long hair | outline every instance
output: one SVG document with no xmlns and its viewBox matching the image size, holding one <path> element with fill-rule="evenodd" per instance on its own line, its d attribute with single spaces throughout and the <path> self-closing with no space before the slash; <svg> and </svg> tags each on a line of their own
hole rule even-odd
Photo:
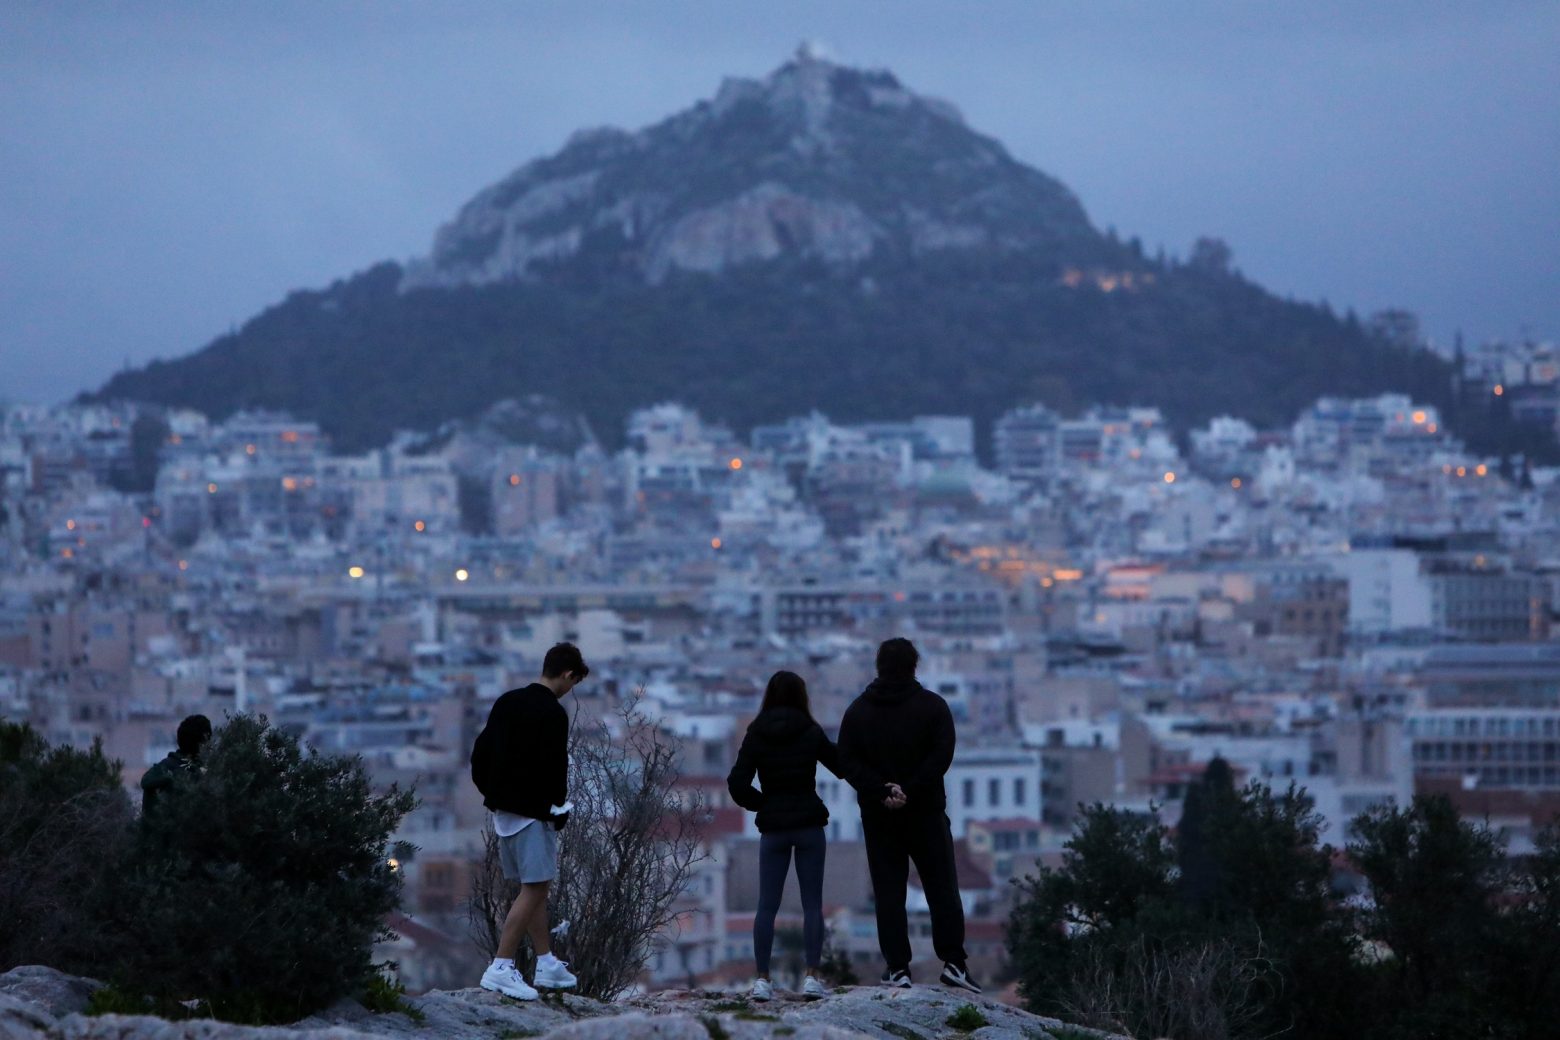
<svg viewBox="0 0 1560 1040">
<path fill-rule="evenodd" d="M 796 673 L 786 670 L 776 671 L 769 681 L 760 708 L 760 713 L 779 707 L 788 707 L 798 709 L 811 720 L 808 694 L 805 681 Z"/>
</svg>

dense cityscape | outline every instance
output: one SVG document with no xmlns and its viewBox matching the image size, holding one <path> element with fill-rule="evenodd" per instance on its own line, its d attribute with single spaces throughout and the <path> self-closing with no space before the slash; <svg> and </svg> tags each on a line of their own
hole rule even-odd
<svg viewBox="0 0 1560 1040">
<path fill-rule="evenodd" d="M 727 795 L 725 776 L 770 673 L 788 667 L 807 679 L 815 714 L 829 731 L 870 676 L 877 641 L 904 634 L 922 650 L 921 681 L 951 704 L 960 738 L 947 786 L 973 965 L 999 978 L 1013 880 L 1057 859 L 1081 804 L 1103 802 L 1176 820 L 1186 786 L 1218 755 L 1244 780 L 1303 785 L 1326 820 L 1323 840 L 1341 846 L 1354 814 L 1430 792 L 1448 794 L 1464 815 L 1503 828 L 1515 857 L 1560 806 L 1560 648 L 1549 636 L 1560 609 L 1560 468 L 1469 453 L 1434 406 L 1394 394 L 1316 401 L 1287 428 L 1261 430 L 1229 417 L 1179 435 L 1154 408 L 1097 406 L 1070 418 L 1038 404 L 1011 410 L 986 431 L 956 413 L 869 424 L 815 413 L 739 435 L 672 401 L 635 412 L 623 431 L 596 431 L 551 400 L 528 398 L 361 455 L 336 455 L 320 426 L 277 413 L 241 412 L 222 418 L 128 405 L 3 406 L 0 433 L 0 717 L 29 723 L 49 741 L 85 747 L 100 738 L 129 787 L 170 750 L 182 716 L 260 713 L 319 750 L 363 755 L 378 782 L 414 785 L 421 803 L 403 822 L 405 895 L 393 954 L 410 989 L 462 984 L 481 961 L 467 936 L 466 904 L 487 818 L 467 771 L 471 742 L 497 695 L 534 678 L 546 648 L 563 639 L 581 646 L 592 672 L 567 705 L 581 717 L 614 720 L 627 702 L 680 742 L 680 793 L 704 813 L 703 856 L 644 975 L 645 984 L 735 984 L 751 976 L 757 830 Z M 832 949 L 870 973 L 878 953 L 853 791 L 823 772 L 817 787 L 831 814 L 826 903 Z M 1549 345 L 1491 344 L 1463 359 L 1464 393 L 1507 403 L 1515 421 L 1554 430 L 1560 405 L 1560 359 Z M 920 954 L 928 933 L 912 894 L 912 930 Z"/>
</svg>

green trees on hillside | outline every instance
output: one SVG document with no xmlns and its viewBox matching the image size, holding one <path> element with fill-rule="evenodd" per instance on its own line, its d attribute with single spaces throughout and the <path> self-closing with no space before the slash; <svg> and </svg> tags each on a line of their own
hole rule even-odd
<svg viewBox="0 0 1560 1040">
<path fill-rule="evenodd" d="M 309 753 L 294 737 L 253 716 L 236 716 L 217 730 L 202 756 L 204 770 L 163 794 L 149 813 L 137 822 L 120 787 L 118 766 L 93 752 L 51 749 L 27 728 L 0 724 L 0 905 L 6 915 L 0 933 L 0 968 L 34 961 L 111 981 L 124 993 L 150 998 L 147 1006 L 169 1014 L 190 1000 L 217 1017 L 256 1022 L 292 1021 L 353 992 L 369 980 L 371 948 L 399 901 L 400 883 L 388 844 L 391 833 L 415 802 L 409 791 L 374 792 L 360 758 Z"/>
<path fill-rule="evenodd" d="M 1366 881 L 1373 899 L 1349 901 L 1331 887 L 1333 849 L 1316 846 L 1318 821 L 1308 796 L 1294 786 L 1280 793 L 1256 783 L 1235 790 L 1227 765 L 1217 760 L 1188 794 L 1175 838 L 1154 818 L 1096 805 L 1084 812 L 1059 868 L 1025 880 L 1009 929 L 1009 951 L 1026 1000 L 1035 1011 L 1145 1035 L 1205 1040 L 1265 1036 L 1328 1037 L 1548 1036 L 1560 1009 L 1560 952 L 1554 940 L 1560 919 L 1560 830 L 1546 831 L 1537 855 L 1519 869 L 1507 868 L 1502 840 L 1485 828 L 1463 822 L 1445 799 L 1418 799 L 1409 808 L 1384 807 L 1356 818 L 1348 858 Z"/>
<path fill-rule="evenodd" d="M 1136 272 L 1134 287 L 1105 292 L 1091 282 L 1069 287 L 1057 260 L 1032 253 L 993 254 L 950 251 L 913 258 L 876 256 L 848 274 L 808 261 L 741 266 L 718 275 L 678 274 L 657 285 L 577 265 L 541 281 L 449 290 L 399 291 L 400 268 L 384 264 L 321 292 L 298 292 L 196 355 L 116 376 L 103 395 L 189 406 L 220 416 L 242 407 L 278 407 L 320 422 L 348 452 L 383 443 L 398 428 L 432 429 L 448 419 L 474 416 L 496 400 L 540 392 L 587 416 L 599 435 L 616 439 L 630 410 L 661 400 L 678 399 L 739 430 L 817 409 L 843 422 L 955 411 L 976 417 L 980 430 L 1011 407 L 1039 401 L 1070 412 L 1092 403 L 1158 405 L 1181 427 L 1229 413 L 1268 427 L 1291 423 L 1300 410 L 1321 395 L 1362 396 L 1396 389 L 1448 410 L 1452 404 L 1451 364 L 1427 352 L 1397 346 L 1324 307 L 1278 299 L 1236 273 L 1154 261 L 1118 245 L 1100 262 Z M 1452 425 L 1492 452 L 1516 434 L 1477 409 L 1465 409 Z"/>
</svg>

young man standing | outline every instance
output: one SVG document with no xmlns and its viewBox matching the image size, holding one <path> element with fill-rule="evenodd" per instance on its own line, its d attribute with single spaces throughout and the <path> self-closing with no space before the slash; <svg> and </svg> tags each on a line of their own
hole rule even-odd
<svg viewBox="0 0 1560 1040">
<path fill-rule="evenodd" d="M 983 992 L 968 973 L 964 945 L 964 920 L 943 779 L 954 757 L 956 736 L 952 715 L 944 700 L 915 681 L 918 652 L 908 639 L 894 638 L 881 643 L 876 660 L 877 677 L 847 709 L 839 729 L 838 752 L 846 779 L 857 790 L 870 875 L 874 892 L 879 943 L 887 966 L 882 982 L 905 989 L 911 985 L 906 899 L 909 864 L 914 861 L 930 908 L 934 949 L 944 963 L 940 982 L 976 993 Z"/>
<path fill-rule="evenodd" d="M 522 937 L 528 935 L 537 956 L 534 986 L 551 989 L 572 989 L 578 981 L 551 952 L 547 902 L 549 883 L 557 876 L 558 832 L 567 823 L 568 715 L 559 701 L 590 673 L 578 648 L 571 643 L 553 645 L 544 658 L 541 678 L 528 686 L 504 693 L 494 704 L 485 727 L 476 739 L 471 756 L 472 777 L 491 813 L 504 876 L 522 887 L 504 922 L 496 957 L 483 974 L 480 986 L 522 1000 L 537 1000 L 537 990 L 527 983 L 514 964 Z"/>
</svg>

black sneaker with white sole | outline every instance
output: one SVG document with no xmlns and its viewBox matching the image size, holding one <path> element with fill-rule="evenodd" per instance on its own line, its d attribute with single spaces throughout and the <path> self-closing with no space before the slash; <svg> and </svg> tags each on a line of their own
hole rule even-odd
<svg viewBox="0 0 1560 1040">
<path fill-rule="evenodd" d="M 882 984 L 894 988 L 911 988 L 912 982 L 909 969 L 890 969 L 885 972 L 881 979 Z"/>
<path fill-rule="evenodd" d="M 941 983 L 949 986 L 963 989 L 976 994 L 980 994 L 984 991 L 970 976 L 965 965 L 948 962 L 944 965 L 940 978 Z"/>
</svg>

